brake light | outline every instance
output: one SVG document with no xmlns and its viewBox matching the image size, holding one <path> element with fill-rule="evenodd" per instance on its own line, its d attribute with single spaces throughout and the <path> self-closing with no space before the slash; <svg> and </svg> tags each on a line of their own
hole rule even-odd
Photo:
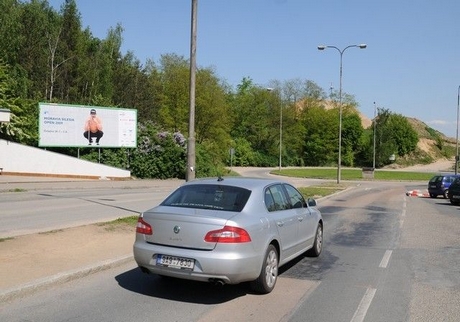
<svg viewBox="0 0 460 322">
<path fill-rule="evenodd" d="M 206 242 L 223 243 L 241 243 L 250 242 L 251 239 L 247 231 L 241 228 L 229 226 L 224 226 L 222 229 L 211 231 L 207 233 L 204 239 Z"/>
<path fill-rule="evenodd" d="M 151 235 L 153 234 L 153 230 L 151 226 L 151 225 L 144 221 L 142 217 L 139 217 L 138 220 L 136 227 L 136 233 L 144 234 L 147 235 Z"/>
</svg>

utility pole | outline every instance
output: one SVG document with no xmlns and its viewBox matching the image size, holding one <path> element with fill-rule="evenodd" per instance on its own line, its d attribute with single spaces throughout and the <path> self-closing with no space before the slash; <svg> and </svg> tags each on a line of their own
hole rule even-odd
<svg viewBox="0 0 460 322">
<path fill-rule="evenodd" d="M 191 32 L 190 55 L 190 91 L 189 124 L 189 135 L 187 147 L 187 158 L 186 181 L 189 181 L 195 179 L 195 174 L 196 168 L 195 164 L 196 160 L 195 143 L 195 91 L 196 83 L 195 85 L 196 75 L 196 44 L 197 22 L 197 4 L 198 0 L 192 0 L 191 17 Z"/>
</svg>

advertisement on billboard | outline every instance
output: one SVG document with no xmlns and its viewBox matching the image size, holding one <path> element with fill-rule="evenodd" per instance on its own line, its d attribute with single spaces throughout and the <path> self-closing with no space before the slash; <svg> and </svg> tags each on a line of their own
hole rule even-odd
<svg viewBox="0 0 460 322">
<path fill-rule="evenodd" d="M 137 147 L 137 110 L 129 109 L 88 106 L 80 106 L 61 104 L 39 103 L 39 147 L 82 147 L 133 148 Z"/>
</svg>

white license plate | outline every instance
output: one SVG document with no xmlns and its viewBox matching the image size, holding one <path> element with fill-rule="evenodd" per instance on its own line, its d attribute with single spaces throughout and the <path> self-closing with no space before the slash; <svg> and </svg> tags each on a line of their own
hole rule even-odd
<svg viewBox="0 0 460 322">
<path fill-rule="evenodd" d="M 191 270 L 194 268 L 194 259 L 178 257 L 166 255 L 160 255 L 162 254 L 158 255 L 157 254 L 156 264 L 159 265 L 173 268 Z"/>
</svg>

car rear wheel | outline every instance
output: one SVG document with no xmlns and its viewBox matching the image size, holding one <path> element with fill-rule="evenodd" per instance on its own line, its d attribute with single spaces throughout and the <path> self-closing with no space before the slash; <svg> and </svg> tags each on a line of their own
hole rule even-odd
<svg viewBox="0 0 460 322">
<path fill-rule="evenodd" d="M 251 282 L 251 288 L 255 291 L 259 293 L 266 294 L 271 292 L 274 288 L 277 280 L 278 272 L 278 254 L 276 249 L 273 245 L 269 245 L 264 260 L 259 277 L 255 280 Z"/>
<path fill-rule="evenodd" d="M 315 240 L 312 248 L 307 251 L 307 256 L 312 257 L 317 257 L 321 254 L 322 250 L 323 236 L 323 228 L 321 224 L 322 223 L 319 223 L 317 229 L 315 237 Z"/>
<path fill-rule="evenodd" d="M 444 192 L 443 197 L 444 195 L 444 199 L 448 199 L 448 194 L 449 190 L 447 188 Z"/>
</svg>

